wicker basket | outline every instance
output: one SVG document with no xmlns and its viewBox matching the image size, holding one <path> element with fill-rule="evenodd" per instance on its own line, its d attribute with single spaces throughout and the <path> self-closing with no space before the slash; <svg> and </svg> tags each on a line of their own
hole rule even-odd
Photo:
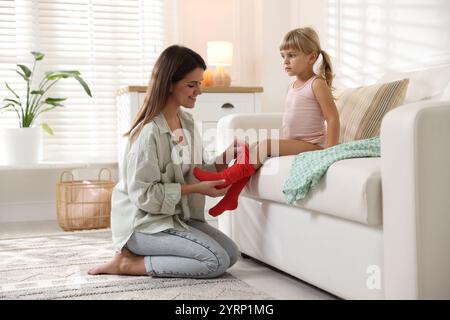
<svg viewBox="0 0 450 320">
<path fill-rule="evenodd" d="M 57 215 L 57 221 L 61 228 L 66 231 L 106 228 L 110 226 L 111 196 L 113 188 L 115 184 L 111 179 L 111 170 L 104 168 L 99 171 L 98 180 L 92 180 L 74 181 L 72 173 L 68 171 L 62 172 L 56 187 Z M 101 173 L 106 170 L 109 174 L 109 180 L 101 180 Z M 72 180 L 66 181 L 63 180 L 65 174 L 70 176 Z"/>
</svg>

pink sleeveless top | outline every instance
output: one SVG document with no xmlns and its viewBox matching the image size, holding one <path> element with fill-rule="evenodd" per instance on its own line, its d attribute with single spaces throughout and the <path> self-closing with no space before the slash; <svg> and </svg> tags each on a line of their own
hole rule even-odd
<svg viewBox="0 0 450 320">
<path fill-rule="evenodd" d="M 293 88 L 294 82 L 289 86 L 286 99 L 286 106 L 283 118 L 283 137 L 286 139 L 293 139 L 302 140 L 306 142 L 323 145 L 326 139 L 326 131 L 325 120 L 321 108 L 314 95 L 312 88 L 313 81 L 317 78 L 317 74 L 308 80 L 302 87 L 297 88 Z"/>
</svg>

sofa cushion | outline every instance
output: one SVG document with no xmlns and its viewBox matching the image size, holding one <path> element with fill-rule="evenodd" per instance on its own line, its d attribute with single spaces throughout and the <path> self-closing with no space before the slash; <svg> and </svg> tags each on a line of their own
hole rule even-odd
<svg viewBox="0 0 450 320">
<path fill-rule="evenodd" d="M 386 113 L 402 104 L 408 87 L 409 78 L 403 80 L 373 85 L 364 87 L 344 89 L 336 92 L 336 105 L 338 109 L 340 117 L 340 143 L 371 138 L 379 136 L 381 123 L 383 118 Z"/>
<path fill-rule="evenodd" d="M 380 158 L 358 158 L 339 161 L 330 166 L 328 170 L 317 187 L 310 192 L 305 199 L 296 202 L 295 206 L 373 226 L 380 225 L 382 221 L 382 208 L 380 162 Z M 268 159 L 257 173 L 252 177 L 244 191 L 244 195 L 258 199 L 274 201 L 288 205 L 282 192 L 284 184 L 289 175 L 292 162 L 295 156 L 285 156 Z"/>
<path fill-rule="evenodd" d="M 404 102 L 405 105 L 423 100 L 433 100 L 442 96 L 450 82 L 450 64 L 444 64 L 446 65 L 441 65 L 429 67 L 403 72 L 389 71 L 383 77 L 378 80 L 378 83 L 390 82 L 406 78 L 410 79 Z M 439 101 L 443 101 L 446 99 L 442 99 Z"/>
</svg>

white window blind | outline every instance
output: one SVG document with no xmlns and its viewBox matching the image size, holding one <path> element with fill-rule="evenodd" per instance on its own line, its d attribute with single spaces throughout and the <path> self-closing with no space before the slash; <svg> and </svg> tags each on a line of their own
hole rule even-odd
<svg viewBox="0 0 450 320">
<path fill-rule="evenodd" d="M 328 0 L 327 31 L 327 39 L 326 46 L 333 58 L 340 76 L 341 83 L 345 86 L 355 86 L 373 83 L 381 77 L 386 71 L 409 70 L 450 63 L 450 1 L 444 0 Z"/>
<path fill-rule="evenodd" d="M 33 58 L 29 51 L 37 51 L 45 54 L 45 60 L 38 62 L 35 78 L 36 86 L 44 72 L 51 70 L 78 70 L 90 87 L 93 97 L 89 97 L 75 79 L 62 79 L 51 90 L 50 97 L 68 97 L 63 103 L 65 107 L 55 109 L 41 115 L 41 122 L 46 122 L 54 131 L 54 137 L 43 133 L 43 161 L 117 161 L 117 139 L 115 91 L 120 87 L 130 85 L 147 85 L 153 64 L 164 45 L 166 9 L 165 0 L 0 0 L 0 98 L 11 97 L 4 84 L 6 82 L 23 97 L 26 89 L 24 80 L 12 70 L 18 63 L 28 65 L 31 69 Z M 14 112 L 0 113 L 0 126 L 18 126 L 17 117 Z"/>
</svg>

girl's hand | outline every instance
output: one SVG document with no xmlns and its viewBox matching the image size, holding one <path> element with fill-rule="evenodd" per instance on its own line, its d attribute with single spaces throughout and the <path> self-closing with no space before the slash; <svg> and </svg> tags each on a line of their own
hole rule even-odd
<svg viewBox="0 0 450 320">
<path fill-rule="evenodd" d="M 216 188 L 216 186 L 220 185 L 225 183 L 225 180 L 218 180 L 216 181 L 203 181 L 196 184 L 195 185 L 196 192 L 210 197 L 219 197 L 224 196 L 227 192 L 231 185 L 225 188 L 219 189 Z"/>
</svg>

